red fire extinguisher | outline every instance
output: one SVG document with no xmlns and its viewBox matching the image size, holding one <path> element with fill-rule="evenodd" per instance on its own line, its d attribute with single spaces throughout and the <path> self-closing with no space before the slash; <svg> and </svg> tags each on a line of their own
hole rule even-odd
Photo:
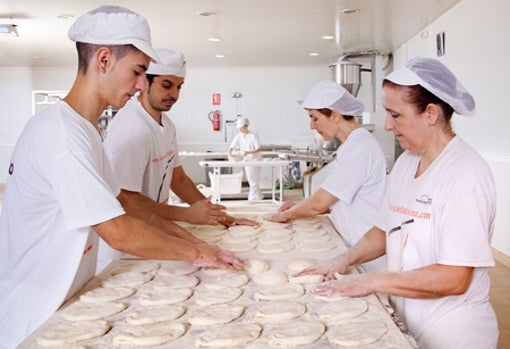
<svg viewBox="0 0 510 349">
<path fill-rule="evenodd" d="M 218 131 L 220 130 L 221 120 L 221 114 L 220 110 L 216 110 L 209 112 L 208 117 L 211 122 L 212 122 L 213 128 L 214 131 Z"/>
</svg>

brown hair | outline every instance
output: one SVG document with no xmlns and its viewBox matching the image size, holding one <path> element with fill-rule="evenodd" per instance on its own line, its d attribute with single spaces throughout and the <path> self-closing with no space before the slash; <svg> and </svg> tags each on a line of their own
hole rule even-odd
<svg viewBox="0 0 510 349">
<path fill-rule="evenodd" d="M 102 47 L 106 47 L 119 59 L 125 56 L 129 53 L 139 51 L 136 47 L 130 44 L 124 45 L 103 45 L 86 43 L 80 42 L 76 42 L 76 46 L 78 53 L 78 70 L 86 74 L 88 66 L 89 65 L 93 55 L 98 49 Z"/>
<path fill-rule="evenodd" d="M 397 84 L 385 79 L 383 82 L 383 87 L 387 86 L 388 87 L 396 89 L 400 91 L 404 97 L 406 101 L 415 106 L 416 110 L 420 113 L 426 110 L 427 105 L 431 103 L 439 106 L 443 112 L 446 122 L 449 123 L 453 114 L 454 110 L 451 106 L 424 88 L 420 85 L 405 86 Z"/>
<path fill-rule="evenodd" d="M 317 109 L 318 112 L 324 115 L 329 118 L 332 114 L 333 111 L 331 109 L 327 108 L 320 108 L 322 109 Z M 341 114 L 344 119 L 347 120 L 351 120 L 355 117 L 350 115 L 345 115 Z"/>
</svg>

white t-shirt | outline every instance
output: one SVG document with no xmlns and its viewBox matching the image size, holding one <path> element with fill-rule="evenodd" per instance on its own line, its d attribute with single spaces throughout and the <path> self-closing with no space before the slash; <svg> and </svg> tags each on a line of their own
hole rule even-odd
<svg viewBox="0 0 510 349">
<path fill-rule="evenodd" d="M 0 220 L 0 332 L 1 344 L 7 348 L 14 347 L 53 314 L 63 302 L 78 290 L 94 275 L 98 246 L 98 238 L 91 226 L 125 213 L 117 199 L 119 189 L 114 179 L 98 133 L 91 123 L 79 115 L 64 102 L 58 102 L 34 116 L 27 124 L 14 149 L 9 170 Z"/>
<path fill-rule="evenodd" d="M 393 243 L 389 239 L 400 238 L 403 248 L 388 252 L 388 260 L 401 259 L 401 270 L 405 271 L 435 264 L 474 267 L 471 283 L 465 294 L 434 299 L 414 299 L 390 296 L 398 314 L 416 338 L 421 348 L 489 348 L 498 332 L 496 318 L 488 300 L 490 284 L 487 268 L 495 265 L 489 243 L 492 234 L 495 211 L 495 186 L 491 172 L 485 161 L 470 147 L 457 136 L 451 140 L 429 167 L 418 178 L 414 177 L 421 157 L 407 151 L 402 154 L 395 164 L 388 181 L 387 190 L 377 225 L 386 232 L 410 219 L 415 221 L 404 225 L 387 239 L 387 246 Z"/>
<path fill-rule="evenodd" d="M 322 184 L 321 188 L 337 198 L 338 200 L 331 208 L 331 215 L 336 226 L 348 242 L 353 245 L 371 228 L 375 225 L 384 195 L 387 175 L 387 166 L 384 154 L 377 140 L 364 128 L 358 128 L 352 132 L 337 150 L 332 171 L 326 180 Z M 385 270 L 386 264 L 384 257 L 364 265 L 368 271 L 378 271 Z"/>
<path fill-rule="evenodd" d="M 236 134 L 231 143 L 230 148 L 235 149 L 239 149 L 241 152 L 252 151 L 261 147 L 260 141 L 255 133 L 249 132 L 246 135 L 240 132 Z M 261 152 L 258 152 L 253 154 L 248 154 L 243 158 L 248 161 L 254 160 L 258 160 L 262 158 Z"/>
<path fill-rule="evenodd" d="M 120 184 L 121 188 L 130 191 L 138 192 L 158 202 L 168 202 L 170 185 L 174 168 L 182 165 L 179 157 L 175 127 L 173 122 L 163 113 L 160 126 L 144 109 L 137 97 L 134 97 L 117 113 L 108 127 L 105 142 L 105 147 L 112 166 L 113 172 Z"/>
</svg>

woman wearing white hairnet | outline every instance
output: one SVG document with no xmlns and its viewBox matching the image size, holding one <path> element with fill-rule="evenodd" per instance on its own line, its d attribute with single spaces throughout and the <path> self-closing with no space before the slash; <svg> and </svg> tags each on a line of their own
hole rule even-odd
<svg viewBox="0 0 510 349">
<path fill-rule="evenodd" d="M 256 134 L 249 131 L 249 120 L 244 117 L 239 117 L 236 122 L 236 126 L 240 132 L 235 136 L 230 145 L 228 151 L 229 158 L 231 158 L 234 150 L 238 149 L 241 153 L 243 160 L 250 161 L 257 160 L 261 160 L 261 144 Z M 249 191 L 248 200 L 251 201 L 264 199 L 259 185 L 261 168 L 258 166 L 245 166 L 245 171 L 249 186 Z"/>
<path fill-rule="evenodd" d="M 396 162 L 389 179 L 380 217 L 374 227 L 353 247 L 333 260 L 325 261 L 298 274 L 324 274 L 331 277 L 336 273 L 344 274 L 349 266 L 387 254 L 389 272 L 342 276 L 317 286 L 312 292 L 323 295 L 363 296 L 375 292 L 387 293 L 396 311 L 416 339 L 420 348 L 496 348 L 498 339 L 498 326 L 494 311 L 489 301 L 490 281 L 487 268 L 495 266 L 489 243 L 492 234 L 495 211 L 495 186 L 490 169 L 480 155 L 455 134 L 450 123 L 453 112 L 471 117 L 476 109 L 474 100 L 448 68 L 437 60 L 425 58 L 415 58 L 388 76 L 383 82 L 382 101 L 387 114 L 385 128 L 394 133 L 405 151 Z"/>
<path fill-rule="evenodd" d="M 323 81 L 314 86 L 302 104 L 310 116 L 310 127 L 315 130 L 326 140 L 331 140 L 336 136 L 342 143 L 336 153 L 333 170 L 318 190 L 305 200 L 295 204 L 287 202 L 281 206 L 279 212 L 267 218 L 271 221 L 280 222 L 286 222 L 292 219 L 314 216 L 331 210 L 331 215 L 334 223 L 347 241 L 353 245 L 374 225 L 384 194 L 387 172 L 387 166 L 383 152 L 377 140 L 366 130 L 357 123 L 356 117 L 361 115 L 364 110 L 363 104 L 337 83 L 330 81 Z M 373 271 L 385 269 L 386 265 L 385 258 L 365 264 L 366 269 Z"/>
</svg>

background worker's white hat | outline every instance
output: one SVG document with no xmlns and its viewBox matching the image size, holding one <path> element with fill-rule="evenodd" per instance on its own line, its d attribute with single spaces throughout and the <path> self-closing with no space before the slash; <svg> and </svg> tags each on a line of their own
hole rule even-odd
<svg viewBox="0 0 510 349">
<path fill-rule="evenodd" d="M 78 17 L 76 21 L 72 24 L 68 32 L 68 37 L 75 42 L 79 42 L 102 45 L 126 45 L 131 44 L 151 58 L 154 62 L 160 60 L 152 47 L 150 29 L 148 24 L 144 17 L 126 8 L 115 6 L 101 6 Z"/>
<path fill-rule="evenodd" d="M 180 52 L 167 49 L 156 49 L 156 52 L 160 60 L 156 64 L 155 62 L 151 62 L 147 71 L 146 74 L 155 75 L 171 75 L 184 78 L 186 74 L 186 63 L 184 55 Z"/>
<path fill-rule="evenodd" d="M 236 123 L 236 127 L 239 128 L 243 127 L 244 126 L 249 126 L 249 121 L 248 119 L 244 117 L 241 117 L 237 119 Z"/>
<path fill-rule="evenodd" d="M 363 115 L 364 107 L 363 103 L 350 94 L 346 89 L 339 84 L 333 81 L 322 81 L 313 87 L 301 105 L 303 108 L 310 109 L 318 109 L 327 108 L 333 110 L 338 110 L 342 115 L 357 116 Z"/>
<path fill-rule="evenodd" d="M 452 107 L 458 115 L 473 116 L 475 112 L 475 102 L 473 98 L 465 88 L 450 70 L 438 60 L 430 58 L 422 58 L 418 57 L 410 60 L 403 66 L 388 75 L 385 79 L 390 81 L 398 85 L 408 86 L 419 85 Z"/>
</svg>

